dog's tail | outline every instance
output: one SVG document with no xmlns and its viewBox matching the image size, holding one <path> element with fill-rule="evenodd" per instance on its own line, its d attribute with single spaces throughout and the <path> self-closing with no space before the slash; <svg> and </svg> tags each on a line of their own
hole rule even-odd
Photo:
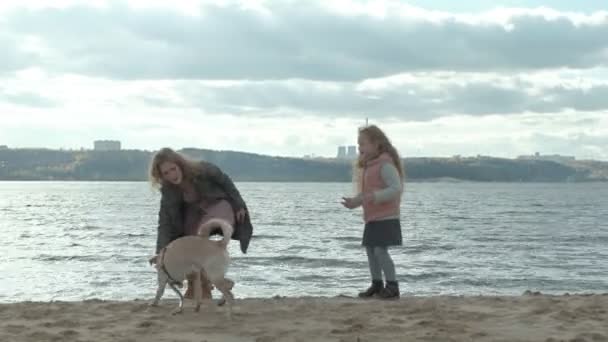
<svg viewBox="0 0 608 342">
<path fill-rule="evenodd" d="M 198 230 L 198 235 L 202 237 L 207 238 L 210 236 L 211 232 L 214 228 L 221 228 L 223 236 L 223 240 L 220 242 L 225 246 L 227 246 L 232 236 L 234 229 L 231 224 L 227 221 L 223 219 L 217 218 L 212 218 L 200 226 Z"/>
</svg>

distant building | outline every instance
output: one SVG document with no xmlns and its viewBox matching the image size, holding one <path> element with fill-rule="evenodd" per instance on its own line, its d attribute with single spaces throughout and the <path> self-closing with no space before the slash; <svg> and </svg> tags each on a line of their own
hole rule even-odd
<svg viewBox="0 0 608 342">
<path fill-rule="evenodd" d="M 348 146 L 347 158 L 350 159 L 356 159 L 358 155 L 357 151 L 357 147 L 352 145 L 350 146 Z"/>
<path fill-rule="evenodd" d="M 356 146 L 352 145 L 350 146 L 339 146 L 338 148 L 337 159 L 356 159 L 358 155 L 357 148 Z"/>
<path fill-rule="evenodd" d="M 574 161 L 577 159 L 573 156 L 563 156 L 558 154 L 550 155 L 542 155 L 538 152 L 534 152 L 536 153 L 533 155 L 522 155 L 517 157 L 517 159 L 532 160 L 536 160 L 551 161 L 559 163 L 570 162 Z"/>
<path fill-rule="evenodd" d="M 99 151 L 116 151 L 121 150 L 121 142 L 116 140 L 98 140 L 94 141 L 94 150 Z"/>
<path fill-rule="evenodd" d="M 337 158 L 340 159 L 345 159 L 346 157 L 346 147 L 344 146 L 339 146 L 338 149 Z"/>
</svg>

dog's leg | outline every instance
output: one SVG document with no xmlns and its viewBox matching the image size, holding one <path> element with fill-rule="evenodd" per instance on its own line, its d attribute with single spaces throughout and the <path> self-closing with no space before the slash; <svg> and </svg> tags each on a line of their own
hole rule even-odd
<svg viewBox="0 0 608 342">
<path fill-rule="evenodd" d="M 193 285 L 194 297 L 196 304 L 194 312 L 199 312 L 202 301 L 202 295 L 203 297 L 201 283 L 202 285 L 201 276 L 201 272 L 199 271 L 193 273 L 194 280 Z"/>
<path fill-rule="evenodd" d="M 227 315 L 230 320 L 232 319 L 232 309 L 234 297 L 231 290 L 234 285 L 233 281 L 229 279 L 221 279 L 212 282 L 216 287 L 222 294 L 227 304 L 228 308 L 228 313 Z"/>
<path fill-rule="evenodd" d="M 232 289 L 234 286 L 234 281 L 228 278 L 224 278 L 225 282 L 227 282 L 227 286 L 229 290 L 233 290 Z M 222 305 L 226 304 L 226 300 L 225 296 L 221 296 L 223 297 L 218 301 L 217 305 L 220 306 L 224 306 Z"/>
<path fill-rule="evenodd" d="M 211 293 L 211 289 L 213 289 L 213 282 L 209 280 L 208 274 L 204 268 L 200 268 L 200 284 L 199 288 L 201 291 L 201 302 L 205 301 L 205 306 L 209 308 L 213 308 L 213 302 Z"/>
<path fill-rule="evenodd" d="M 200 273 L 201 286 L 202 292 L 202 298 L 206 300 L 208 299 L 212 299 L 212 295 L 211 291 L 213 290 L 213 286 L 211 282 L 210 282 L 204 269 L 202 269 Z"/>
<path fill-rule="evenodd" d="M 169 285 L 172 289 L 179 297 L 179 305 L 171 314 L 173 315 L 178 314 L 183 312 L 183 308 L 184 298 L 182 294 L 181 293 L 172 282 L 169 282 Z"/>
<path fill-rule="evenodd" d="M 165 290 L 166 285 L 168 280 L 166 276 L 159 271 L 158 276 L 158 285 L 155 298 L 154 299 L 149 305 L 152 306 L 158 306 L 159 302 L 163 295 Z"/>
</svg>

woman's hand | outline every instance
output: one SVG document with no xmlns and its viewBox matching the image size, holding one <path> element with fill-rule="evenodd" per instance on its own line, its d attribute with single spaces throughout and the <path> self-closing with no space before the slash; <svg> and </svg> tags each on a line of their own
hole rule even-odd
<svg viewBox="0 0 608 342">
<path fill-rule="evenodd" d="M 238 223 L 243 223 L 245 219 L 247 212 L 244 208 L 242 208 L 236 212 L 236 219 Z"/>
<path fill-rule="evenodd" d="M 148 261 L 150 265 L 158 263 L 157 262 L 157 258 L 158 256 L 156 255 L 152 257 L 148 260 Z"/>
</svg>

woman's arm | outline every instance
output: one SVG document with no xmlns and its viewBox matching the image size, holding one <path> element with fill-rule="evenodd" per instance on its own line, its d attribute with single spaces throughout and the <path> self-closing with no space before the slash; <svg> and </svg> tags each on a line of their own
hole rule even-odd
<svg viewBox="0 0 608 342">
<path fill-rule="evenodd" d="M 229 176 L 224 173 L 220 168 L 213 164 L 208 162 L 204 162 L 204 167 L 207 175 L 210 179 L 216 183 L 221 186 L 228 196 L 234 200 L 237 206 L 237 210 L 243 209 L 246 207 L 245 203 L 238 190 Z"/>
<path fill-rule="evenodd" d="M 173 240 L 179 236 L 178 227 L 175 227 L 175 221 L 181 222 L 179 215 L 179 205 L 174 198 L 172 198 L 166 189 L 162 188 L 161 193 L 160 207 L 158 217 L 158 227 L 156 247 L 156 254 Z"/>
</svg>

